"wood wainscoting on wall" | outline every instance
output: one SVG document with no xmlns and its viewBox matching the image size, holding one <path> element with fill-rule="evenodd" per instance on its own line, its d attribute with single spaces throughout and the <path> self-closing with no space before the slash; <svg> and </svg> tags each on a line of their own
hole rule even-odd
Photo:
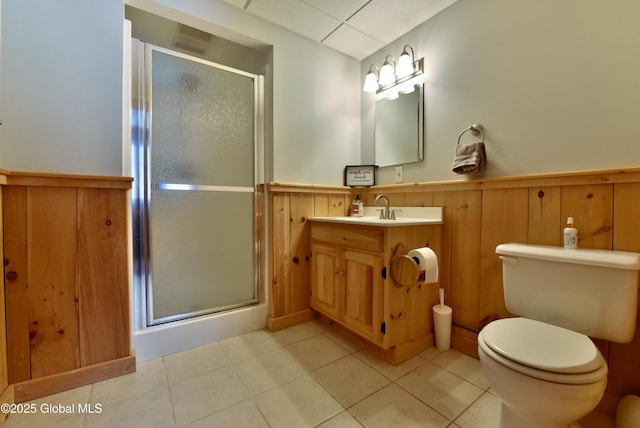
<svg viewBox="0 0 640 428">
<path fill-rule="evenodd" d="M 444 206 L 440 263 L 440 282 L 453 309 L 453 325 L 452 347 L 477 358 L 477 335 L 481 328 L 493 320 L 510 316 L 504 305 L 501 264 L 495 252 L 496 245 L 506 242 L 516 242 L 562 246 L 562 230 L 568 216 L 574 217 L 579 233 L 579 247 L 609 249 L 640 252 L 640 169 L 592 171 L 490 179 L 474 179 L 458 181 L 377 186 L 366 189 L 332 188 L 275 184 L 269 186 L 271 205 L 271 242 L 272 250 L 270 288 L 271 317 L 270 328 L 276 329 L 314 316 L 308 306 L 309 274 L 309 238 L 306 217 L 313 215 L 347 215 L 351 199 L 358 192 L 366 205 L 371 206 L 376 195 L 382 193 L 388 196 L 392 206 Z M 599 407 L 600 411 L 612 415 L 620 398 L 627 394 L 640 394 L 640 373 L 637 369 L 637 362 L 640 358 L 640 317 L 639 313 L 634 340 L 627 345 L 594 340 L 609 365 L 608 387 Z"/>
<path fill-rule="evenodd" d="M 313 318 L 317 315 L 310 307 L 310 231 L 306 219 L 313 216 L 346 216 L 351 199 L 351 189 L 344 187 L 330 187 L 269 184 L 268 189 L 270 204 L 270 258 L 269 262 L 271 275 L 266 282 L 269 294 L 269 315 L 267 323 L 269 329 L 278 330 Z"/>
<path fill-rule="evenodd" d="M 135 371 L 135 359 L 130 343 L 129 267 L 127 246 L 129 190 L 132 179 L 121 177 L 104 177 L 22 173 L 10 172 L 2 188 L 2 209 L 4 225 L 4 297 L 6 301 L 6 315 L 8 382 L 13 387 L 16 401 L 21 402 L 130 372 Z"/>
</svg>

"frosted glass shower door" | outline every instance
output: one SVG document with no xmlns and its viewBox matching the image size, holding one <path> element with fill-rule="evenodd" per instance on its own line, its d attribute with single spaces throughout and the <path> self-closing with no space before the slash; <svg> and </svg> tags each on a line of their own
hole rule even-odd
<svg viewBox="0 0 640 428">
<path fill-rule="evenodd" d="M 150 110 L 150 134 L 146 158 L 148 239 L 147 309 L 151 325 L 252 304 L 257 301 L 255 210 L 255 121 L 256 76 L 156 47 L 147 45 L 145 59 Z"/>
</svg>

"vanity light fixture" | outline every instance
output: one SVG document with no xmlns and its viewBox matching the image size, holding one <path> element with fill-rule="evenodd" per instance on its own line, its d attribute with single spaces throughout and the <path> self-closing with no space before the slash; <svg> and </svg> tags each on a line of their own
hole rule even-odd
<svg viewBox="0 0 640 428">
<path fill-rule="evenodd" d="M 379 71 L 376 66 L 371 65 L 369 70 L 365 77 L 363 92 L 374 93 L 379 95 L 383 92 L 395 93 L 397 98 L 397 93 L 408 93 L 412 92 L 416 84 L 424 80 L 424 59 L 422 58 L 415 60 L 415 52 L 411 46 L 405 45 L 396 66 L 395 60 L 391 55 L 387 55 L 383 64 Z M 378 75 L 376 77 L 376 71 L 378 71 Z"/>
</svg>

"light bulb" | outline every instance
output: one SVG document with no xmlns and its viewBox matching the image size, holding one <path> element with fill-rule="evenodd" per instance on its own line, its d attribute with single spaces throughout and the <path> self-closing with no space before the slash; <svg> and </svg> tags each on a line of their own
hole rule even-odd
<svg viewBox="0 0 640 428">
<path fill-rule="evenodd" d="M 376 92 L 379 87 L 374 71 L 370 71 L 365 77 L 364 85 L 363 87 L 363 91 L 368 93 L 372 93 Z"/>
<path fill-rule="evenodd" d="M 409 54 L 405 50 L 398 60 L 397 68 L 396 73 L 399 78 L 405 77 L 410 75 L 414 73 L 414 69 L 413 62 Z"/>
<path fill-rule="evenodd" d="M 393 67 L 389 62 L 385 62 L 380 71 L 380 78 L 379 82 L 381 86 L 386 86 L 395 82 L 395 77 Z"/>
</svg>

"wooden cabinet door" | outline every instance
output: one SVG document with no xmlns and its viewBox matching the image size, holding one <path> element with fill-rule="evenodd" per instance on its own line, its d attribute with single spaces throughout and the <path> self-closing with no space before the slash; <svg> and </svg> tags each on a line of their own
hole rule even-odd
<svg viewBox="0 0 640 428">
<path fill-rule="evenodd" d="M 382 309 L 383 287 L 382 269 L 383 261 L 382 257 L 350 250 L 345 250 L 344 255 L 345 277 L 345 305 L 343 317 L 344 324 L 362 336 L 377 343 L 382 343 Z"/>
<path fill-rule="evenodd" d="M 341 252 L 339 248 L 329 246 L 314 244 L 312 246 L 311 291 L 311 307 L 335 319 L 339 319 L 340 311 L 340 303 L 341 299 L 339 294 L 344 275 L 343 271 L 340 264 Z"/>
</svg>

